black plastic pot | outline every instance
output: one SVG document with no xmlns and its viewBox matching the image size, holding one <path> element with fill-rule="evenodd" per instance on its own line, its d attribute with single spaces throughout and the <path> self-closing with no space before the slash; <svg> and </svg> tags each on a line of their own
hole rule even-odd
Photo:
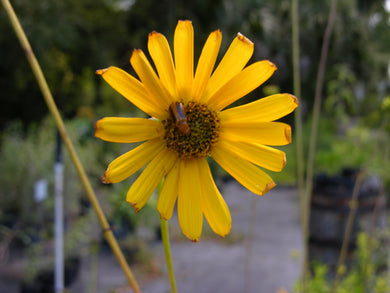
<svg viewBox="0 0 390 293">
<path fill-rule="evenodd" d="M 38 273 L 36 277 L 32 281 L 26 282 L 22 282 L 20 289 L 20 293 L 41 293 L 45 292 L 47 293 L 54 292 L 54 271 L 51 269 L 47 270 L 44 270 Z M 80 263 L 80 257 L 70 257 L 65 260 L 64 283 L 65 287 L 69 287 L 73 283 L 76 278 L 78 274 Z"/>
<path fill-rule="evenodd" d="M 314 185 L 311 203 L 309 250 L 309 257 L 310 261 L 316 260 L 329 265 L 331 270 L 336 267 L 346 228 L 348 216 L 350 212 L 350 203 L 356 181 L 358 170 L 352 169 L 344 169 L 340 175 L 334 176 L 328 176 L 324 174 L 318 175 L 315 180 Z M 364 231 L 368 232 L 371 228 L 378 229 L 384 229 L 386 225 L 386 201 L 385 196 L 379 197 L 381 189 L 381 182 L 378 177 L 372 176 L 368 176 L 363 180 L 359 190 L 356 214 L 354 221 L 347 253 L 347 265 L 350 264 L 351 259 L 356 246 L 356 241 L 357 235 L 360 231 Z M 378 210 L 374 213 L 375 208 Z"/>
</svg>

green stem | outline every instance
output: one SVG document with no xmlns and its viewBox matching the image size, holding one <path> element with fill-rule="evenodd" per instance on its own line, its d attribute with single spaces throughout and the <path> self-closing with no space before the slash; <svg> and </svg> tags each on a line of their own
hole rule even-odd
<svg viewBox="0 0 390 293">
<path fill-rule="evenodd" d="M 251 197 L 250 204 L 250 214 L 248 230 L 247 243 L 246 248 L 245 269 L 245 283 L 243 292 L 246 293 L 250 292 L 251 274 L 251 261 L 253 257 L 253 241 L 255 232 L 256 222 L 256 208 L 257 198 L 255 197 Z"/>
<path fill-rule="evenodd" d="M 67 149 L 88 197 L 95 211 L 101 226 L 104 232 L 104 236 L 109 244 L 131 286 L 135 292 L 140 292 L 138 284 L 134 277 L 114 236 L 96 196 L 88 179 L 84 169 L 68 135 L 63 121 L 60 115 L 40 66 L 21 25 L 9 1 L 7 0 L 1 0 L 3 6 L 8 16 L 14 30 L 26 55 L 28 61 L 36 78 L 46 103 L 50 112 L 53 117 L 59 132 Z"/>
<path fill-rule="evenodd" d="M 301 107 L 298 107 L 294 112 L 295 126 L 296 138 L 295 138 L 297 162 L 297 179 L 300 202 L 301 225 L 304 227 L 305 204 L 304 177 L 304 158 L 303 151 L 304 153 L 302 123 L 302 114 Z M 293 85 L 294 95 L 299 99 L 301 99 L 300 60 L 299 31 L 299 5 L 298 0 L 292 0 L 291 7 L 292 35 L 292 54 L 293 76 Z M 302 270 L 303 292 L 307 291 L 306 290 L 305 276 L 306 272 L 306 265 L 303 263 Z M 303 235 L 303 242 L 306 241 L 304 234 Z"/>
<path fill-rule="evenodd" d="M 386 179 L 383 173 L 381 177 L 383 183 L 378 194 L 373 211 L 370 222 L 368 233 L 367 246 L 366 253 L 367 255 L 364 261 L 362 273 L 362 282 L 364 290 L 368 290 L 368 268 L 372 260 L 373 245 L 374 241 L 375 225 L 379 210 L 384 202 L 386 201 L 385 196 L 385 185 Z M 383 170 L 388 170 L 389 153 L 388 140 L 386 139 L 386 135 L 384 135 L 385 139 L 384 144 L 383 167 Z M 386 124 L 386 120 L 385 118 L 378 132 L 379 133 L 383 134 L 384 129 L 383 129 Z M 379 139 L 376 139 L 376 144 L 378 147 L 374 147 L 373 154 L 378 152 L 379 145 Z M 341 259 L 341 252 L 340 257 Z"/>
<path fill-rule="evenodd" d="M 300 69 L 299 62 L 300 58 L 299 33 L 299 17 L 298 0 L 292 0 L 291 10 L 292 28 L 292 47 L 293 79 L 293 87 L 294 95 L 299 99 L 301 99 L 301 88 Z M 304 206 L 304 202 L 303 198 L 304 194 L 304 162 L 303 147 L 302 114 L 301 107 L 297 107 L 294 112 L 295 126 L 295 133 L 296 131 L 295 139 L 296 143 L 297 165 L 297 171 L 299 195 L 300 195 L 301 211 L 303 210 Z"/>
<path fill-rule="evenodd" d="M 313 184 L 314 164 L 314 159 L 315 155 L 319 121 L 322 97 L 322 93 L 326 63 L 329 47 L 330 37 L 332 32 L 336 11 L 337 0 L 331 0 L 327 26 L 324 35 L 317 77 L 313 110 L 313 117 L 310 137 L 307 166 L 307 172 L 305 194 L 305 203 L 303 219 L 304 247 L 304 275 L 306 275 L 308 271 L 308 247 L 309 229 L 310 207 Z"/>
<path fill-rule="evenodd" d="M 164 249 L 166 260 L 166 262 L 169 278 L 171 289 L 171 293 L 177 293 L 176 283 L 175 278 L 173 266 L 172 258 L 169 239 L 168 225 L 168 221 L 164 219 L 160 219 L 161 233 Z"/>
<path fill-rule="evenodd" d="M 360 171 L 357 176 L 352 195 L 351 199 L 349 203 L 350 209 L 347 220 L 346 228 L 343 240 L 340 254 L 336 268 L 336 272 L 333 284 L 332 292 L 336 292 L 339 278 L 340 278 L 341 267 L 344 265 L 351 234 L 358 206 L 358 196 L 361 185 L 363 178 L 364 172 Z"/>
</svg>

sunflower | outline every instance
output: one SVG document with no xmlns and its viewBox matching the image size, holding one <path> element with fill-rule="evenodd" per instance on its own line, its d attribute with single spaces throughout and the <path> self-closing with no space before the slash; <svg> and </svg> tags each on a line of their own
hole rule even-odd
<svg viewBox="0 0 390 293">
<path fill-rule="evenodd" d="M 96 71 L 108 84 L 151 118 L 132 118 L 106 117 L 96 123 L 95 136 L 107 141 L 123 143 L 144 142 L 111 162 L 102 177 L 104 183 L 120 182 L 146 166 L 127 193 L 127 202 L 138 212 L 146 203 L 160 182 L 165 179 L 158 197 L 157 208 L 162 219 L 170 219 L 177 200 L 177 213 L 182 233 L 193 241 L 199 241 L 204 216 L 214 232 L 224 237 L 231 230 L 231 217 L 228 207 L 215 184 L 206 158 L 211 157 L 241 184 L 255 194 L 263 195 L 275 186 L 274 180 L 258 167 L 281 172 L 286 162 L 285 153 L 269 146 L 285 145 L 291 142 L 291 129 L 289 125 L 274 121 L 293 111 L 298 105 L 297 99 L 289 94 L 275 94 L 244 105 L 226 109 L 225 108 L 258 87 L 268 79 L 277 68 L 268 60 L 257 62 L 245 67 L 254 50 L 254 44 L 239 32 L 217 67 L 213 70 L 221 44 L 222 34 L 218 29 L 210 34 L 203 48 L 194 75 L 194 34 L 191 20 L 178 21 L 174 36 L 174 57 L 167 40 L 162 34 L 155 32 L 149 33 L 148 50 L 156 68 L 157 74 L 143 52 L 135 48 L 129 61 L 140 79 L 139 80 L 115 66 Z"/>
</svg>

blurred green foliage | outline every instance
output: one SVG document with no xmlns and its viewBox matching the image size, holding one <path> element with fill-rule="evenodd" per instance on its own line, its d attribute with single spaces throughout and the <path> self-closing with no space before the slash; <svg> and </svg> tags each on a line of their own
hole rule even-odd
<svg viewBox="0 0 390 293">
<path fill-rule="evenodd" d="M 1 164 L 0 175 L 0 243 L 12 234 L 12 245 L 9 249 L 22 248 L 22 252 L 28 260 L 25 267 L 24 276 L 27 281 L 31 281 L 41 270 L 53 268 L 54 206 L 54 166 L 56 147 L 56 130 L 53 119 L 48 118 L 39 124 L 31 124 L 27 131 L 23 130 L 20 123 L 13 123 L 3 131 L 0 147 L 0 160 Z M 91 121 L 84 118 L 78 118 L 65 122 L 69 136 L 73 143 L 89 178 L 96 192 L 115 235 L 119 238 L 126 237 L 126 242 L 134 240 L 138 228 L 142 226 L 149 234 L 153 240 L 156 236 L 156 229 L 159 225 L 159 217 L 155 206 L 157 201 L 154 196 L 136 217 L 134 209 L 124 199 L 134 177 L 114 185 L 102 185 L 99 179 L 106 168 L 106 162 L 111 160 L 119 154 L 129 150 L 129 146 L 125 144 L 107 144 L 93 137 L 93 125 Z M 65 223 L 64 248 L 66 257 L 73 257 L 88 254 L 91 243 L 102 241 L 102 234 L 98 224 L 96 216 L 90 205 L 75 169 L 66 150 L 63 150 L 64 208 Z M 39 201 L 34 198 L 34 187 L 38 180 L 47 180 L 47 197 Z"/>
<path fill-rule="evenodd" d="M 108 59 L 113 58 L 119 49 L 115 50 L 120 44 L 120 39 L 114 35 L 123 35 L 123 26 L 117 25 L 121 18 L 120 11 L 116 10 L 113 5 L 104 0 L 92 1 L 68 1 L 56 2 L 44 0 L 38 0 L 26 1 L 21 0 L 12 2 L 50 86 L 57 103 L 64 114 L 68 117 L 73 117 L 80 105 L 87 105 L 93 101 L 83 99 L 83 85 L 86 79 L 86 70 L 89 74 L 88 79 L 93 81 L 91 73 L 100 66 L 104 66 Z M 4 126 L 10 120 L 20 119 L 25 126 L 34 121 L 41 121 L 47 112 L 40 91 L 32 74 L 29 66 L 5 14 L 4 10 L 0 11 L 0 44 L 2 56 L 6 56 L 0 66 L 0 86 L 2 90 L 0 98 L 2 105 L 0 112 L 0 126 Z M 88 94 L 95 99 L 98 92 L 99 85 L 95 82 L 94 91 Z"/>
<path fill-rule="evenodd" d="M 93 138 L 93 121 L 105 116 L 140 116 L 144 114 L 126 101 L 93 72 L 98 69 L 114 65 L 135 74 L 128 61 L 134 48 L 140 48 L 147 54 L 148 33 L 154 30 L 163 33 L 172 45 L 174 30 L 178 19 L 192 19 L 195 32 L 195 65 L 208 34 L 218 28 L 224 33 L 219 61 L 236 33 L 241 32 L 255 43 L 255 51 L 252 60 L 269 59 L 278 66 L 278 70 L 266 84 L 238 102 L 248 102 L 279 90 L 283 92 L 292 92 L 292 66 L 290 0 L 192 0 L 73 0 L 61 1 L 39 0 L 14 0 L 12 2 L 41 65 L 60 110 L 65 117 L 72 120 L 67 123 L 68 130 L 87 172 L 101 196 L 109 192 L 111 196 L 105 201 L 110 221 L 119 228 L 126 222 L 136 226 L 143 221 L 152 227 L 157 224 L 146 220 L 158 218 L 157 214 L 149 218 L 150 213 L 156 213 L 153 200 L 139 213 L 145 217 L 134 217 L 134 211 L 123 199 L 134 177 L 116 185 L 101 187 L 98 180 L 111 160 L 130 149 L 129 145 L 105 143 Z M 331 40 L 323 93 L 324 101 L 321 117 L 315 169 L 334 174 L 346 166 L 352 167 L 369 166 L 373 172 L 381 174 L 390 188 L 390 180 L 385 162 L 389 160 L 390 102 L 388 69 L 390 57 L 389 13 L 384 8 L 382 0 L 339 0 L 334 30 Z M 34 202 L 32 194 L 34 183 L 41 178 L 47 178 L 52 191 L 55 136 L 55 125 L 47 116 L 47 109 L 29 66 L 4 12 L 0 9 L 0 52 L 3 57 L 0 63 L 0 221 L 6 223 L 16 218 L 23 244 L 32 243 L 32 233 L 39 232 L 44 239 L 52 237 L 52 197 L 41 203 Z M 307 146 L 316 78 L 323 36 L 327 20 L 329 1 L 300 0 L 300 65 L 303 96 L 298 97 L 304 115 L 305 129 L 304 139 Z M 67 249 L 72 250 L 83 241 L 89 226 L 91 214 L 79 218 L 84 194 L 74 169 L 65 154 L 65 172 L 66 216 L 75 219 L 72 233 L 67 236 Z M 275 181 L 294 184 L 296 180 L 296 154 L 293 134 L 293 144 L 280 148 L 287 153 L 287 164 L 283 172 L 271 174 Z M 311 292 L 331 292 L 325 277 L 327 268 L 318 266 L 310 284 Z M 340 292 L 360 292 L 359 271 L 351 271 L 340 284 Z M 227 175 L 212 164 L 213 174 L 221 177 Z M 380 288 L 384 280 L 379 276 L 370 283 Z M 37 256 L 42 254 L 41 247 L 31 246 Z M 282 120 L 292 124 L 292 114 Z M 379 289 L 371 289 L 375 292 L 384 292 Z"/>
<path fill-rule="evenodd" d="M 197 1 L 169 0 L 154 1 L 150 0 L 71 0 L 60 2 L 45 0 L 14 0 L 13 4 L 46 76 L 60 109 L 66 117 L 74 117 L 80 107 L 90 106 L 94 109 L 112 109 L 116 112 L 123 108 L 113 93 L 102 89 L 102 80 L 93 73 L 97 69 L 115 65 L 133 72 L 128 62 L 133 48 L 140 48 L 147 52 L 147 34 L 155 29 L 166 35 L 171 43 L 174 29 L 178 19 L 192 19 L 195 31 L 195 61 L 200 53 L 204 42 L 211 31 L 220 28 L 224 35 L 220 58 L 238 30 L 249 37 L 256 45 L 253 60 L 270 59 L 279 67 L 271 82 L 279 85 L 283 92 L 292 92 L 290 1 L 240 0 Z M 386 81 L 390 41 L 388 20 L 389 14 L 384 9 L 381 1 L 358 1 L 340 0 L 329 55 L 329 69 L 324 82 L 329 85 L 324 89 L 334 100 L 341 99 L 351 105 L 359 104 L 364 114 L 376 108 L 383 97 L 383 90 L 388 91 L 388 84 L 379 89 L 379 84 Z M 3 59 L 0 65 L 0 101 L 2 105 L 0 112 L 0 130 L 11 120 L 20 119 L 25 126 L 34 121 L 41 121 L 47 112 L 40 93 L 23 54 L 9 24 L 4 12 L 0 10 L 0 48 Z M 310 113 L 322 38 L 327 19 L 328 1 L 301 0 L 300 4 L 302 96 L 300 100 L 305 102 L 306 113 Z M 261 88 L 242 100 L 247 101 L 262 96 Z M 348 82 L 346 91 L 338 92 L 343 83 Z M 334 81 L 341 77 L 349 80 Z"/>
<path fill-rule="evenodd" d="M 357 251 L 354 258 L 354 264 L 348 269 L 344 267 L 339 269 L 342 271 L 342 277 L 335 289 L 333 286 L 333 280 L 329 275 L 329 269 L 326 265 L 319 263 L 315 263 L 312 276 L 307 282 L 306 292 L 311 293 L 364 293 L 368 292 L 373 293 L 383 293 L 388 292 L 389 287 L 386 268 L 387 251 L 380 240 L 362 232 L 358 235 L 357 244 Z M 302 284 L 298 282 L 294 292 L 302 292 Z"/>
<path fill-rule="evenodd" d="M 19 123 L 15 124 L 3 133 L 0 149 L 0 161 L 2 167 L 0 171 L 0 223 L 7 225 L 11 228 L 19 229 L 29 234 L 22 239 L 28 244 L 33 238 L 45 238 L 51 236 L 53 227 L 49 224 L 53 222 L 54 198 L 53 194 L 54 186 L 54 163 L 56 144 L 56 133 L 54 123 L 51 119 L 46 119 L 39 127 L 31 125 L 28 132 L 24 134 Z M 88 138 L 90 135 L 89 131 L 92 125 L 85 120 L 79 119 L 67 123 L 69 135 L 74 143 L 87 173 L 93 178 L 98 178 L 104 168 L 99 158 L 101 150 L 99 143 Z M 85 197 L 82 185 L 67 153 L 64 151 L 64 213 L 68 221 L 81 215 L 81 202 Z M 47 180 L 47 198 L 42 201 L 35 201 L 34 196 L 34 185 L 41 179 Z M 93 185 L 97 186 L 98 180 L 93 180 Z"/>
<path fill-rule="evenodd" d="M 149 31 L 157 30 L 166 35 L 172 45 L 174 29 L 178 19 L 192 19 L 195 31 L 195 63 L 209 32 L 219 27 L 224 34 L 219 60 L 237 32 L 242 32 L 256 44 L 253 60 L 268 59 L 278 65 L 278 70 L 267 84 L 237 102 L 242 103 L 270 94 L 267 88 L 278 87 L 281 92 L 292 92 L 290 0 L 240 0 L 196 1 L 170 0 L 153 1 L 149 0 L 70 0 L 63 2 L 55 2 L 47 0 L 14 0 L 13 4 L 46 76 L 60 110 L 68 118 L 83 117 L 93 121 L 104 116 L 140 116 L 145 115 L 121 97 L 99 77 L 93 73 L 97 69 L 115 65 L 135 74 L 129 64 L 132 48 L 142 48 L 147 54 L 147 40 Z M 386 107 L 389 94 L 388 71 L 390 56 L 389 13 L 384 8 L 383 1 L 353 0 L 339 0 L 337 10 L 337 16 L 331 41 L 323 95 L 324 99 L 316 168 L 335 173 L 346 165 L 360 165 L 367 161 L 372 150 L 371 146 L 385 143 L 389 130 L 389 112 Z M 0 129 L 4 129 L 13 119 L 21 122 L 21 127 L 25 132 L 32 125 L 38 125 L 46 116 L 47 110 L 28 65 L 3 11 L 0 11 L 0 48 L 2 56 L 7 56 L 0 64 L 0 103 Z M 328 1 L 301 0 L 300 5 L 300 27 L 302 95 L 299 99 L 306 126 L 310 125 L 315 83 L 322 40 L 327 20 Z M 275 174 L 276 180 L 295 183 L 295 146 L 282 147 L 287 153 L 288 162 L 284 172 Z M 292 114 L 282 120 L 292 124 Z M 103 145 L 102 154 L 108 154 L 105 150 Z M 308 130 L 304 138 L 308 141 Z M 363 138 L 366 133 L 369 137 Z"/>
</svg>

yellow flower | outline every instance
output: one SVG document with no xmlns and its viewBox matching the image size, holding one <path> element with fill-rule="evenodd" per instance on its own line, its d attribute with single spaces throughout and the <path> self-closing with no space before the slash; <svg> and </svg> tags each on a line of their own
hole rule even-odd
<svg viewBox="0 0 390 293">
<path fill-rule="evenodd" d="M 111 162 L 101 179 L 106 183 L 114 183 L 124 180 L 146 165 L 144 169 L 127 193 L 127 200 L 137 212 L 143 207 L 159 183 L 165 178 L 158 200 L 157 207 L 162 219 L 171 219 L 176 199 L 178 218 L 183 234 L 193 241 L 199 241 L 204 216 L 215 233 L 225 237 L 231 230 L 231 214 L 215 184 L 208 165 L 207 157 L 211 157 L 240 183 L 255 194 L 262 195 L 276 185 L 270 177 L 257 166 L 274 171 L 281 171 L 286 163 L 285 152 L 269 147 L 291 143 L 291 129 L 288 124 L 273 121 L 292 112 L 298 105 L 297 99 L 289 94 L 275 94 L 245 105 L 223 110 L 228 106 L 258 87 L 270 77 L 276 69 L 275 65 L 268 61 L 257 62 L 244 68 L 253 53 L 254 47 L 252 42 L 239 33 L 212 74 L 222 39 L 221 31 L 217 30 L 210 34 L 203 48 L 194 75 L 193 29 L 191 21 L 179 21 L 174 34 L 174 60 L 167 40 L 162 34 L 155 32 L 149 34 L 148 49 L 155 66 L 157 75 L 142 50 L 133 50 L 130 62 L 138 76 L 139 80 L 115 66 L 97 71 L 112 87 L 153 119 L 106 117 L 96 123 L 95 136 L 107 141 L 126 143 L 145 142 Z"/>
</svg>

